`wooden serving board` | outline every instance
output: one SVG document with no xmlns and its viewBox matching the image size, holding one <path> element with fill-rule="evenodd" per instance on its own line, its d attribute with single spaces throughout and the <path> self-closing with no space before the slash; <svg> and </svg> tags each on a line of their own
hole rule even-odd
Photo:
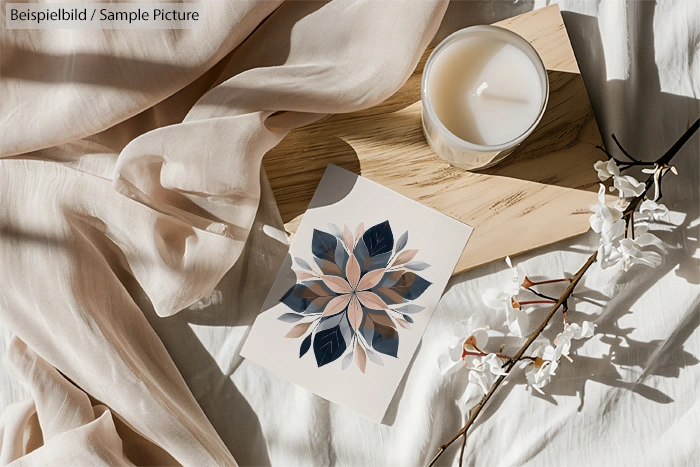
<svg viewBox="0 0 700 467">
<path fill-rule="evenodd" d="M 406 84 L 391 97 L 377 106 L 358 112 L 336 115 L 292 132 L 264 157 L 264 165 L 286 228 L 290 235 L 294 233 L 328 164 L 333 163 L 372 180 L 474 227 L 474 232 L 455 269 L 456 273 L 586 232 L 589 226 L 590 205 L 595 204 L 598 181 L 593 163 L 605 157 L 595 146 L 603 144 L 558 6 L 552 5 L 495 24 L 520 34 L 529 41 L 541 56 L 548 71 L 550 86 L 549 104 L 536 131 L 504 161 L 495 167 L 477 173 L 455 168 L 437 156 L 426 143 L 421 125 L 420 79 L 425 62 L 432 49 L 427 50 Z"/>
</svg>

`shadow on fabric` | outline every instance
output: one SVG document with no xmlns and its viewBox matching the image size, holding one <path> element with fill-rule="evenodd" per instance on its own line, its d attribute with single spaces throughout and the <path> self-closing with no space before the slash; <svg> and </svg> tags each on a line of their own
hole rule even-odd
<svg viewBox="0 0 700 467">
<path fill-rule="evenodd" d="M 582 342 L 573 340 L 572 351 L 576 365 L 561 365 L 556 377 L 546 388 L 546 395 L 533 394 L 556 405 L 555 396 L 580 396 L 579 412 L 585 403 L 585 383 L 575 387 L 571 381 L 580 379 L 630 391 L 659 404 L 673 404 L 674 399 L 662 391 L 645 383 L 651 377 L 678 378 L 684 368 L 700 364 L 700 359 L 685 349 L 685 343 L 700 326 L 700 299 L 696 300 L 681 316 L 674 332 L 665 339 L 646 342 L 633 338 L 635 328 L 625 327 L 622 323 L 639 299 L 640 291 L 646 291 L 671 272 L 691 284 L 700 284 L 700 259 L 692 255 L 700 246 L 700 194 L 697 190 L 699 172 L 700 137 L 696 134 L 673 160 L 680 174 L 665 179 L 664 198 L 672 212 L 674 200 L 683 200 L 689 211 L 676 214 L 682 218 L 679 224 L 655 232 L 666 244 L 668 250 L 661 265 L 652 270 L 637 265 L 628 275 L 620 275 L 618 281 L 623 290 L 612 298 L 580 286 L 575 294 L 578 300 L 597 304 L 603 311 L 596 321 L 596 332 L 610 348 L 607 356 L 596 358 L 575 355 Z M 597 18 L 565 11 L 561 12 L 606 146 L 616 157 L 624 158 L 612 139 L 613 131 L 629 153 L 642 160 L 654 160 L 666 152 L 692 122 L 700 116 L 700 99 L 662 92 L 654 46 L 654 16 L 657 2 L 628 2 L 628 15 L 632 20 L 629 32 L 630 55 L 634 58 L 628 80 L 607 80 L 605 55 Z M 515 372 L 493 396 L 472 429 L 482 424 L 496 412 L 513 389 L 527 385 L 523 372 Z M 642 368 L 635 381 L 624 377 L 617 368 Z M 568 312 L 572 323 L 590 316 L 577 311 L 575 306 Z M 450 417 L 448 433 L 456 432 L 464 422 Z M 618 400 L 609 399 L 603 412 L 611 411 Z M 620 102 L 612 114 L 608 113 L 611 101 Z M 560 248 L 580 250 L 567 241 Z M 551 340 L 558 332 L 549 330 L 543 334 Z"/>
</svg>

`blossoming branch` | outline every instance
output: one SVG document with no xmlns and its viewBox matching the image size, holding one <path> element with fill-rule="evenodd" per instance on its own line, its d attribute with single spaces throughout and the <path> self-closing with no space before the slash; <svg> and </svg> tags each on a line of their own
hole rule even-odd
<svg viewBox="0 0 700 467">
<path fill-rule="evenodd" d="M 524 369 L 529 387 L 540 393 L 556 374 L 561 358 L 573 361 L 569 355 L 572 340 L 590 338 L 594 333 L 595 324 L 585 321 L 579 324 L 567 322 L 568 301 L 582 277 L 597 260 L 603 269 L 618 266 L 625 272 L 636 264 L 653 267 L 661 264 L 664 247 L 660 239 L 649 231 L 652 223 L 664 219 L 668 213 L 667 207 L 658 202 L 662 196 L 662 181 L 669 172 L 677 175 L 677 170 L 670 163 L 680 149 L 700 127 L 699 118 L 668 151 L 654 162 L 644 162 L 631 156 L 613 134 L 613 140 L 628 161 L 617 159 L 600 146 L 608 157 L 608 161 L 599 161 L 594 165 L 601 182 L 612 181 L 608 189 L 601 183 L 598 193 L 598 203 L 590 208 L 594 212 L 590 219 L 591 228 L 601 236 L 598 249 L 572 277 L 540 281 L 533 281 L 507 257 L 508 277 L 502 287 L 487 290 L 482 297 L 484 304 L 496 312 L 502 312 L 507 335 L 527 338 L 525 344 L 512 356 L 488 350 L 489 336 L 493 331 L 486 325 L 486 316 L 480 312 L 455 325 L 451 344 L 446 352 L 440 356 L 438 364 L 445 375 L 463 369 L 467 370 L 469 384 L 477 385 L 484 393 L 483 398 L 470 410 L 467 422 L 453 437 L 441 446 L 428 467 L 432 466 L 448 447 L 461 437 L 462 441 L 459 462 L 460 467 L 463 461 L 467 432 L 496 390 L 516 366 Z M 562 309 L 562 330 L 551 343 L 541 335 L 559 309 Z M 550 312 L 534 331 L 530 332 L 529 318 L 533 308 L 550 305 Z M 551 297 L 538 290 L 537 286 L 562 282 L 568 284 L 559 297 Z M 648 176 L 644 182 L 638 180 L 628 172 L 637 167 Z M 618 194 L 614 200 L 607 200 L 606 190 Z"/>
</svg>

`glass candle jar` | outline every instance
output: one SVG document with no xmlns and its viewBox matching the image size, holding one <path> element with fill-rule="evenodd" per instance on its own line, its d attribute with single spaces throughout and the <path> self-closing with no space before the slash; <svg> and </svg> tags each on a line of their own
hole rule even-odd
<svg viewBox="0 0 700 467">
<path fill-rule="evenodd" d="M 536 50 L 522 37 L 508 30 L 494 26 L 473 26 L 455 32 L 440 43 L 430 55 L 423 71 L 421 89 L 423 130 L 430 146 L 439 156 L 456 166 L 468 170 L 486 168 L 501 161 L 532 133 L 544 114 L 549 94 L 549 83 L 546 69 Z"/>
</svg>

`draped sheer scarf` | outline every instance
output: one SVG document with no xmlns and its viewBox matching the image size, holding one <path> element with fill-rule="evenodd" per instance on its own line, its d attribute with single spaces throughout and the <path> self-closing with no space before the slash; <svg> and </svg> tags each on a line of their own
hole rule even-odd
<svg viewBox="0 0 700 467">
<path fill-rule="evenodd" d="M 204 415 L 133 295 L 145 293 L 158 316 L 167 317 L 211 295 L 216 285 L 243 254 L 266 179 L 261 171 L 261 158 L 291 130 L 329 115 L 373 106 L 389 96 L 407 79 L 438 27 L 446 7 L 445 1 L 335 0 L 328 2 L 237 1 L 233 2 L 203 2 L 205 26 L 199 29 L 166 31 L 4 30 L 0 35 L 0 318 L 13 332 L 5 364 L 29 389 L 32 399 L 8 407 L 2 415 L 0 464 L 32 465 L 46 463 L 105 465 L 235 465 L 235 453 L 230 453 Z"/>
</svg>

